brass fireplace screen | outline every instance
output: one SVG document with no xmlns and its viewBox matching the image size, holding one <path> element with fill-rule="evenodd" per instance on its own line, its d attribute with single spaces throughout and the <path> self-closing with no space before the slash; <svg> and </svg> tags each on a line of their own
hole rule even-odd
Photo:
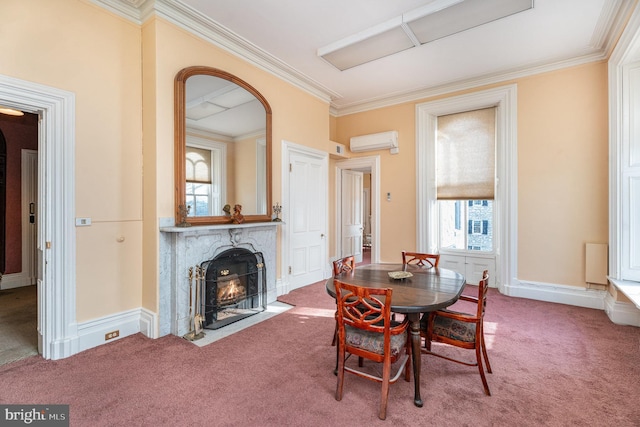
<svg viewBox="0 0 640 427">
<path fill-rule="evenodd" d="M 243 248 L 234 248 L 221 253 L 213 259 L 202 263 L 201 268 L 202 273 L 201 280 L 202 298 L 200 307 L 204 329 L 216 329 L 266 310 L 266 274 L 263 256 L 261 252 L 252 252 Z"/>
</svg>

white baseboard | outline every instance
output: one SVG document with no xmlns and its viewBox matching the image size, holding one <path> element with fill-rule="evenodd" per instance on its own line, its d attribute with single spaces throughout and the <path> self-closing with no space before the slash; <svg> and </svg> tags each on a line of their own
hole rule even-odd
<svg viewBox="0 0 640 427">
<path fill-rule="evenodd" d="M 633 303 L 620 302 L 616 301 L 613 296 L 607 293 L 604 301 L 605 305 L 604 309 L 610 320 L 614 323 L 622 325 L 628 325 L 640 327 L 640 311 Z"/>
<path fill-rule="evenodd" d="M 146 336 L 150 338 L 159 338 L 158 333 L 158 314 L 144 308 L 140 308 L 140 332 Z"/>
<path fill-rule="evenodd" d="M 609 292 L 602 290 L 589 289 L 585 287 L 580 287 L 545 283 L 514 280 L 515 284 L 500 286 L 500 292 L 509 296 L 518 297 L 577 306 L 588 308 L 600 309 L 604 309 L 604 298 Z"/>
<path fill-rule="evenodd" d="M 501 293 L 510 296 L 604 310 L 613 323 L 640 327 L 640 312 L 634 304 L 615 301 L 607 291 L 570 286 L 535 282 L 517 281 L 515 285 L 507 285 L 500 288 Z M 158 338 L 158 317 L 156 313 L 144 308 L 138 308 L 81 323 L 77 326 L 78 335 L 77 346 L 73 343 L 73 348 L 69 355 L 129 336 L 139 332 L 150 338 Z M 278 295 L 283 295 L 293 290 L 287 283 L 278 278 L 276 285 Z M 105 334 L 118 330 L 120 336 L 109 340 L 105 340 Z"/>
<path fill-rule="evenodd" d="M 157 330 L 157 314 L 143 308 L 137 308 L 81 323 L 78 324 L 78 351 L 82 351 L 141 332 L 145 335 L 152 338 L 156 338 Z M 105 335 L 114 331 L 118 331 L 118 337 L 107 340 Z"/>
<path fill-rule="evenodd" d="M 296 289 L 304 287 L 317 282 L 310 283 L 297 286 L 292 286 L 289 281 L 285 281 L 281 278 L 278 278 L 276 281 L 277 296 L 284 295 Z M 324 278 L 321 280 L 325 280 L 332 276 L 333 274 L 332 270 L 326 270 L 325 268 Z"/>
<path fill-rule="evenodd" d="M 23 271 L 19 273 L 15 273 L 2 275 L 2 278 L 0 282 L 0 289 L 4 290 L 33 285 L 37 284 L 36 283 L 35 278 L 31 278 L 27 276 Z"/>
<path fill-rule="evenodd" d="M 276 290 L 277 296 L 284 295 L 288 293 L 289 291 L 288 283 L 283 281 L 281 277 L 276 280 Z"/>
<path fill-rule="evenodd" d="M 518 297 L 583 307 L 604 310 L 607 315 L 613 323 L 640 327 L 640 312 L 634 304 L 621 302 L 616 301 L 608 291 L 563 285 L 557 285 L 545 283 L 521 281 L 515 281 L 517 285 L 507 285 L 500 288 L 500 292 L 509 296 Z"/>
</svg>

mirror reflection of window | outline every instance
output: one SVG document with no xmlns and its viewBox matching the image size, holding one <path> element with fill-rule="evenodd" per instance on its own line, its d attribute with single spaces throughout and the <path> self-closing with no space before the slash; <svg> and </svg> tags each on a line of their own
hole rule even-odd
<svg viewBox="0 0 640 427">
<path fill-rule="evenodd" d="M 186 203 L 190 208 L 189 215 L 202 216 L 220 215 L 224 204 L 224 170 L 225 156 L 224 143 L 216 147 L 207 147 L 190 145 L 186 146 Z"/>
</svg>

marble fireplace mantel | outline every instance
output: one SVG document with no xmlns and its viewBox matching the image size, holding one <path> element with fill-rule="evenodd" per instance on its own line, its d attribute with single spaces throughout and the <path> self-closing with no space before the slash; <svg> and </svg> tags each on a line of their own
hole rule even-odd
<svg viewBox="0 0 640 427">
<path fill-rule="evenodd" d="M 189 267 L 195 267 L 229 249 L 236 248 L 245 248 L 252 252 L 259 252 L 263 254 L 266 269 L 267 305 L 277 300 L 276 279 L 276 234 L 278 222 L 209 225 L 205 226 L 175 227 L 173 218 L 168 218 L 161 221 L 160 231 L 159 288 L 159 336 L 171 334 L 182 336 L 189 331 Z"/>
</svg>

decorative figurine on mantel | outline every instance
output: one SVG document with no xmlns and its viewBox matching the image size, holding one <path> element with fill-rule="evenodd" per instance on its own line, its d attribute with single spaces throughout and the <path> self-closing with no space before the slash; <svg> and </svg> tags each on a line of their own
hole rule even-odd
<svg viewBox="0 0 640 427">
<path fill-rule="evenodd" d="M 283 221 L 279 218 L 279 214 L 280 214 L 282 210 L 282 206 L 277 202 L 276 203 L 273 207 L 273 210 L 276 215 L 276 217 L 271 221 L 277 222 L 279 222 Z"/>
<path fill-rule="evenodd" d="M 240 204 L 235 204 L 233 210 L 234 208 L 234 212 L 231 218 L 232 218 L 232 222 L 236 224 L 240 224 L 244 222 L 244 217 L 241 213 L 242 207 Z"/>
<path fill-rule="evenodd" d="M 223 211 L 226 217 L 230 217 L 231 215 L 231 206 L 229 204 L 225 204 L 224 208 L 223 206 Z"/>
<path fill-rule="evenodd" d="M 189 227 L 192 225 L 186 221 L 191 207 L 190 205 L 184 206 L 186 205 L 179 205 L 178 208 L 178 212 L 181 219 L 181 222 L 176 226 L 181 227 Z"/>
</svg>

